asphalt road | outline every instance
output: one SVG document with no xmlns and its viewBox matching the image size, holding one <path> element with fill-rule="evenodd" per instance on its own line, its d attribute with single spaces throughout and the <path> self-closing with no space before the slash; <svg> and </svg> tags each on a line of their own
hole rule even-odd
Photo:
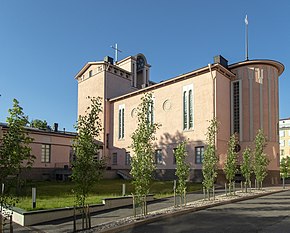
<svg viewBox="0 0 290 233">
<path fill-rule="evenodd" d="M 267 233 L 290 233 L 290 191 L 279 193 L 254 199 L 231 204 L 224 205 L 180 216 L 169 218 L 144 225 L 134 227 L 121 233 L 178 233 L 182 232 L 205 233 Z"/>
</svg>

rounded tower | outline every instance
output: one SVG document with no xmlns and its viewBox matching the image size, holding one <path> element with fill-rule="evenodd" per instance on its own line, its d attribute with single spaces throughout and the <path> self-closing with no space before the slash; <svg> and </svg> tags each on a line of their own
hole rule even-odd
<svg viewBox="0 0 290 233">
<path fill-rule="evenodd" d="M 237 63 L 229 66 L 229 68 L 236 76 L 231 82 L 231 134 L 237 132 L 241 148 L 240 157 L 241 160 L 242 151 L 248 146 L 252 148 L 255 147 L 253 143 L 258 130 L 262 129 L 267 139 L 267 147 L 265 148 L 265 152 L 268 156 L 270 161 L 268 168 L 268 178 L 267 183 L 279 183 L 279 131 L 278 123 L 279 125 L 279 76 L 284 72 L 284 65 L 278 62 L 271 60 L 248 60 L 243 62 Z"/>
</svg>

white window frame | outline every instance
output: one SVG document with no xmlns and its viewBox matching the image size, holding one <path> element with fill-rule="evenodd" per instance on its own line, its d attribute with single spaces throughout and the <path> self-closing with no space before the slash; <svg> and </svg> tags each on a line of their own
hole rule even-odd
<svg viewBox="0 0 290 233">
<path fill-rule="evenodd" d="M 155 152 L 155 164 L 158 165 L 163 165 L 164 163 L 164 158 L 162 149 L 156 149 Z M 160 156 L 161 154 L 161 158 Z"/>
<path fill-rule="evenodd" d="M 285 140 L 280 140 L 280 147 L 284 147 L 285 145 Z"/>
<path fill-rule="evenodd" d="M 118 116 L 118 138 L 120 139 L 124 139 L 125 135 L 125 129 L 124 131 L 125 125 L 125 121 L 124 123 L 125 117 L 124 118 L 125 112 L 125 104 L 121 104 L 123 105 L 119 105 Z"/>
<path fill-rule="evenodd" d="M 42 144 L 41 151 L 41 162 L 44 163 L 50 163 L 51 161 L 51 144 Z"/>
<path fill-rule="evenodd" d="M 182 94 L 182 109 L 183 107 L 182 114 L 182 126 L 183 130 L 190 130 L 194 129 L 194 97 L 193 84 L 188 85 L 184 86 L 183 85 Z M 191 90 L 192 95 L 191 104 L 190 102 L 190 98 L 189 94 Z M 185 97 L 186 99 L 186 104 L 185 101 Z M 190 126 L 190 122 L 192 122 L 191 124 Z"/>
<path fill-rule="evenodd" d="M 285 130 L 280 130 L 279 133 L 280 138 L 281 137 L 285 137 Z"/>
</svg>

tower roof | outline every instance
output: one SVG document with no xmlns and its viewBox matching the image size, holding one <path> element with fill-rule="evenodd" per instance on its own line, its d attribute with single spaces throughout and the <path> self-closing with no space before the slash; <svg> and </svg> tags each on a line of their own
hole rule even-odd
<svg viewBox="0 0 290 233">
<path fill-rule="evenodd" d="M 232 64 L 233 65 L 229 65 L 229 69 L 232 69 L 243 66 L 254 65 L 264 64 L 274 66 L 278 71 L 278 75 L 280 76 L 283 72 L 285 68 L 283 64 L 277 61 L 264 59 L 258 59 L 256 60 L 248 60 Z"/>
</svg>

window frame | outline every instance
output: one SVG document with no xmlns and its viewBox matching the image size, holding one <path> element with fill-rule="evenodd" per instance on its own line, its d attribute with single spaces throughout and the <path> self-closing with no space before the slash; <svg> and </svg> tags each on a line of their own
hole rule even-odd
<svg viewBox="0 0 290 233">
<path fill-rule="evenodd" d="M 204 153 L 205 149 L 204 146 L 196 146 L 195 149 L 195 164 L 202 164 L 203 162 L 204 157 Z"/>
<path fill-rule="evenodd" d="M 118 118 L 118 139 L 120 140 L 125 138 L 125 113 L 124 115 L 125 108 L 125 104 L 121 104 L 123 105 L 119 105 Z"/>
<path fill-rule="evenodd" d="M 116 152 L 112 153 L 112 165 L 118 165 L 118 154 L 119 153 Z"/>
<path fill-rule="evenodd" d="M 183 108 L 182 112 L 183 126 L 183 130 L 193 130 L 194 128 L 194 97 L 193 84 L 189 84 L 191 85 L 183 86 L 182 93 L 182 104 Z"/>
<path fill-rule="evenodd" d="M 51 163 L 51 144 L 42 144 L 41 149 L 41 163 Z"/>
<path fill-rule="evenodd" d="M 162 149 L 156 149 L 155 152 L 155 164 L 158 165 L 163 165 L 164 163 L 164 161 Z"/>
<path fill-rule="evenodd" d="M 125 165 L 131 165 L 131 159 L 130 152 L 127 151 L 125 154 Z"/>
</svg>

